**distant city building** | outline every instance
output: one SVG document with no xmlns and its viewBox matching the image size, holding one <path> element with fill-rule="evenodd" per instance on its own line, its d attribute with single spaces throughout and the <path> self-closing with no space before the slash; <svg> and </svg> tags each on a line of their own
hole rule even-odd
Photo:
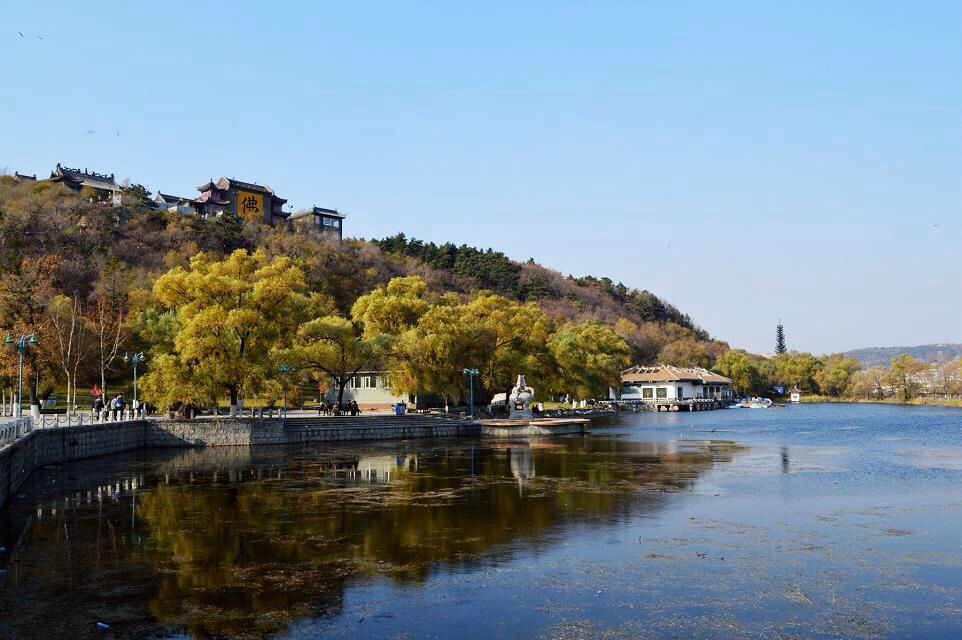
<svg viewBox="0 0 962 640">
<path fill-rule="evenodd" d="M 343 221 L 346 216 L 335 210 L 315 206 L 310 208 L 301 210 L 291 214 L 288 220 L 296 227 L 303 230 L 309 229 L 327 234 L 334 235 L 341 240 L 343 236 Z"/>
<path fill-rule="evenodd" d="M 109 200 L 112 204 L 117 205 L 121 204 L 122 187 L 117 184 L 113 172 L 109 175 L 86 170 L 86 168 L 82 170 L 65 167 L 58 163 L 47 181 L 62 184 L 69 189 L 78 192 L 86 188 L 92 191 L 105 200 Z"/>
<path fill-rule="evenodd" d="M 723 400 L 734 398 L 731 379 L 700 368 L 683 368 L 666 365 L 660 365 L 652 367 L 644 367 L 638 366 L 627 369 L 621 373 L 622 386 L 620 399 L 645 401 L 666 400 L 709 399 Z"/>
<path fill-rule="evenodd" d="M 222 176 L 217 182 L 211 181 L 197 188 L 201 195 L 193 201 L 199 213 L 204 217 L 213 217 L 228 213 L 244 218 L 252 219 L 259 218 L 265 223 L 272 224 L 285 221 L 290 214 L 281 210 L 287 200 L 276 196 L 269 186 L 245 182 Z"/>
</svg>

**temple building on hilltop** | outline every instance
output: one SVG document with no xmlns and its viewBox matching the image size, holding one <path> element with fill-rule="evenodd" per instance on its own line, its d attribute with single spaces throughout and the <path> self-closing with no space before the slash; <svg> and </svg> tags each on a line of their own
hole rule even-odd
<svg viewBox="0 0 962 640">
<path fill-rule="evenodd" d="M 108 175 L 86 170 L 86 168 L 82 170 L 65 167 L 58 163 L 48 179 L 49 182 L 60 183 L 69 189 L 78 192 L 86 188 L 91 190 L 104 200 L 116 205 L 121 204 L 122 187 L 116 183 L 114 174 Z"/>
<path fill-rule="evenodd" d="M 247 219 L 259 219 L 265 223 L 272 224 L 285 221 L 290 214 L 282 209 L 287 200 L 276 196 L 269 186 L 239 181 L 232 178 L 221 177 L 217 182 L 211 181 L 197 188 L 201 195 L 194 202 L 198 212 L 202 217 L 213 217 L 228 213 Z"/>
<path fill-rule="evenodd" d="M 346 216 L 335 210 L 314 206 L 307 209 L 300 210 L 290 215 L 288 219 L 295 227 L 301 230 L 310 230 L 335 236 L 340 240 L 343 236 L 343 221 Z"/>
<path fill-rule="evenodd" d="M 197 213 L 197 202 L 193 199 L 158 192 L 153 200 L 157 209 L 166 211 L 179 213 L 183 215 L 192 215 Z"/>
</svg>

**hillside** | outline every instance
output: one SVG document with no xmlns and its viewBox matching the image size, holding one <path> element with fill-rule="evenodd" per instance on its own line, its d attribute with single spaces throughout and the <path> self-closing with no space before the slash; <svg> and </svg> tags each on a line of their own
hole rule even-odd
<svg viewBox="0 0 962 640">
<path fill-rule="evenodd" d="M 882 347 L 873 347 L 857 349 L 845 352 L 843 355 L 852 357 L 859 361 L 862 366 L 866 368 L 874 366 L 888 366 L 894 358 L 904 353 L 909 355 L 925 363 L 935 363 L 946 362 L 962 355 L 962 344 L 944 343 L 937 343 L 916 346 Z"/>
<path fill-rule="evenodd" d="M 48 182 L 21 182 L 9 176 L 0 177 L 0 329 L 27 330 L 44 313 L 48 302 L 60 293 L 77 298 L 85 307 L 105 300 L 133 311 L 148 299 L 153 281 L 171 268 L 186 265 L 191 257 L 202 251 L 224 256 L 235 249 L 262 250 L 270 257 L 289 256 L 303 269 L 310 290 L 329 297 L 338 311 L 347 314 L 356 299 L 396 276 L 420 275 L 435 294 L 450 292 L 466 296 L 480 289 L 489 289 L 508 298 L 535 303 L 559 323 L 597 319 L 612 327 L 630 346 L 634 363 L 645 364 L 660 360 L 683 366 L 710 366 L 728 345 L 714 340 L 687 315 L 649 291 L 632 289 L 606 278 L 565 276 L 531 261 L 520 263 L 492 249 L 479 249 L 463 245 L 426 243 L 400 235 L 379 240 L 346 239 L 342 242 L 284 225 L 276 227 L 228 215 L 208 218 L 155 210 L 140 186 L 126 190 L 120 206 L 113 206 L 86 193 L 77 193 Z"/>
</svg>

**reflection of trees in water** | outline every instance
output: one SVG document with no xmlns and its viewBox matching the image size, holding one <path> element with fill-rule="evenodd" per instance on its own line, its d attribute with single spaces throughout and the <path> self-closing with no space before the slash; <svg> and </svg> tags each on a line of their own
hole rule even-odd
<svg viewBox="0 0 962 640">
<path fill-rule="evenodd" d="M 420 581 L 436 566 L 471 567 L 522 547 L 537 551 L 568 525 L 603 526 L 664 505 L 670 492 L 687 488 L 715 463 L 730 460 L 739 447 L 721 442 L 635 443 L 609 438 L 588 438 L 539 443 L 481 443 L 422 449 L 415 445 L 349 449 L 317 446 L 295 451 L 231 449 L 186 451 L 154 465 L 146 472 L 148 488 L 137 495 L 135 528 L 113 552 L 117 563 L 151 578 L 156 586 L 149 598 L 150 613 L 163 623 L 187 626 L 192 635 L 262 633 L 283 624 L 283 619 L 338 612 L 347 583 L 377 574 L 403 581 Z M 76 521 L 74 539 L 92 540 L 102 553 L 104 518 L 115 531 L 121 518 L 130 525 L 129 498 Z M 60 545 L 50 519 L 35 524 L 33 548 Z M 110 581 L 101 566 L 90 573 Z"/>
</svg>

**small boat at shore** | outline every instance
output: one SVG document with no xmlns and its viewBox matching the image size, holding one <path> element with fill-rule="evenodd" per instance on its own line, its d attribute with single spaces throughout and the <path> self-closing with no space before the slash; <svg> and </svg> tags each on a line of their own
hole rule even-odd
<svg viewBox="0 0 962 640">
<path fill-rule="evenodd" d="M 738 405 L 739 407 L 744 408 L 756 409 L 769 408 L 774 405 L 771 399 L 759 397 L 743 400 Z"/>
</svg>

